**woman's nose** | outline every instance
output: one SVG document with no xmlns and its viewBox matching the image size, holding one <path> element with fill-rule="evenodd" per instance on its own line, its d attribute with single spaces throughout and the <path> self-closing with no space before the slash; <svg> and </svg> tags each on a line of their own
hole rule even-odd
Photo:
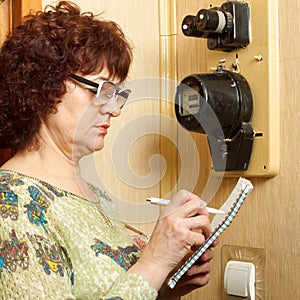
<svg viewBox="0 0 300 300">
<path fill-rule="evenodd" d="M 115 117 L 119 116 L 121 114 L 121 110 L 118 105 L 111 113 L 112 116 Z"/>
<path fill-rule="evenodd" d="M 100 108 L 102 114 L 109 114 L 114 117 L 116 117 L 120 115 L 121 113 L 121 109 L 118 104 L 115 98 L 108 102 Z"/>
</svg>

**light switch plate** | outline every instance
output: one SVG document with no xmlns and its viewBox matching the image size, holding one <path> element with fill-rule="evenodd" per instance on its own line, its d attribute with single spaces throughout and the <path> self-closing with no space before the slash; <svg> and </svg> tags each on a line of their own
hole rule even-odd
<svg viewBox="0 0 300 300">
<path fill-rule="evenodd" d="M 221 257 L 222 275 L 223 279 L 225 276 L 225 272 L 226 266 L 229 261 L 239 261 L 253 263 L 255 266 L 255 299 L 266 299 L 266 283 L 265 272 L 267 255 L 266 254 L 266 250 L 262 248 L 258 248 L 246 247 L 231 245 L 222 245 L 221 250 Z M 223 289 L 224 288 L 221 299 L 224 300 L 229 300 L 238 299 L 234 296 L 231 296 L 226 293 L 226 288 L 224 283 Z"/>
<path fill-rule="evenodd" d="M 229 260 L 226 265 L 224 279 L 224 284 L 225 290 L 228 295 L 231 295 L 249 299 L 251 300 L 255 300 L 255 265 L 250 262 L 237 261 Z"/>
<path fill-rule="evenodd" d="M 258 135 L 255 138 L 249 167 L 247 171 L 233 171 L 225 172 L 224 176 L 267 177 L 272 177 L 278 175 L 280 164 L 280 146 L 279 142 L 280 138 L 279 87 L 279 62 L 278 29 L 277 21 L 278 19 L 278 0 L 248 0 L 250 7 L 250 28 L 251 32 L 250 43 L 245 49 L 240 49 L 229 52 L 216 51 L 207 49 L 208 53 L 208 72 L 211 72 L 218 65 L 220 61 L 225 60 L 223 64 L 229 70 L 233 71 L 232 63 L 236 62 L 236 55 L 238 55 L 238 62 L 241 75 L 245 77 L 249 84 L 253 95 L 253 113 L 252 124 L 254 132 Z M 225 2 L 213 0 L 208 2 L 211 7 L 219 7 Z"/>
</svg>

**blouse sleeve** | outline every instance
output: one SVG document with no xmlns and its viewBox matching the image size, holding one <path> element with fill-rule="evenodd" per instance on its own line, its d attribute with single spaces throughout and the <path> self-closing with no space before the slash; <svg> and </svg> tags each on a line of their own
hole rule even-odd
<svg viewBox="0 0 300 300">
<path fill-rule="evenodd" d="M 149 300 L 156 300 L 158 295 L 156 291 L 144 278 L 139 275 L 132 273 L 126 272 L 118 277 L 114 283 L 106 296 L 106 299 L 111 299 L 138 300 L 142 299 Z"/>
</svg>

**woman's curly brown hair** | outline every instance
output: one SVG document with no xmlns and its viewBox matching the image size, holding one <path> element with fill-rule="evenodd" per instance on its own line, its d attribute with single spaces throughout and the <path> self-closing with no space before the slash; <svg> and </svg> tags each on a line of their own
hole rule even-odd
<svg viewBox="0 0 300 300">
<path fill-rule="evenodd" d="M 60 1 L 55 7 L 47 6 L 44 11 L 24 18 L 23 23 L 12 31 L 0 50 L 0 148 L 10 147 L 16 150 L 24 149 L 30 146 L 38 146 L 37 137 L 42 121 L 51 113 L 55 112 L 56 104 L 60 102 L 62 95 L 66 93 L 65 81 L 70 73 L 78 72 L 82 74 L 90 74 L 98 72 L 107 67 L 111 76 L 123 81 L 127 76 L 132 59 L 131 47 L 118 25 L 114 22 L 97 19 L 92 13 L 82 13 L 77 5 L 68 1 Z"/>
</svg>

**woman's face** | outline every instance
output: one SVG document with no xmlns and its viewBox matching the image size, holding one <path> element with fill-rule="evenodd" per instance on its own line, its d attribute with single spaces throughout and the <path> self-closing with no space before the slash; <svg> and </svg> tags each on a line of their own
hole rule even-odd
<svg viewBox="0 0 300 300">
<path fill-rule="evenodd" d="M 67 93 L 62 97 L 61 102 L 57 107 L 57 113 L 51 114 L 45 123 L 47 130 L 55 144 L 67 157 L 73 160 L 78 160 L 82 157 L 102 149 L 104 145 L 104 138 L 107 134 L 110 123 L 110 118 L 115 117 L 120 115 L 121 111 L 116 102 L 114 97 L 108 102 L 104 104 L 97 101 L 96 96 L 91 91 L 96 89 L 71 79 L 66 82 L 67 88 Z M 85 78 L 98 83 L 102 80 L 109 80 L 116 84 L 116 80 L 110 80 L 108 70 L 105 68 L 98 74 L 82 76 Z"/>
</svg>

